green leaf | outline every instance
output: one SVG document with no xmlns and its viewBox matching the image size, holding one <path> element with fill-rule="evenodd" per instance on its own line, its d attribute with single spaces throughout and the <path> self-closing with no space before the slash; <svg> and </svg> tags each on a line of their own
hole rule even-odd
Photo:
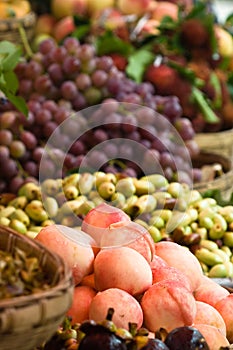
<svg viewBox="0 0 233 350">
<path fill-rule="evenodd" d="M 126 71 L 127 75 L 138 83 L 142 81 L 145 70 L 148 65 L 153 62 L 153 61 L 155 57 L 153 53 L 149 51 L 142 48 L 142 49 L 136 51 L 128 57 L 128 64 L 126 68 Z"/>
<path fill-rule="evenodd" d="M 18 63 L 21 56 L 21 51 L 18 47 L 14 52 L 11 52 L 3 58 L 2 63 L 1 63 L 3 71 L 7 71 L 12 70 L 16 67 L 17 63 Z"/>
<path fill-rule="evenodd" d="M 89 33 L 90 33 L 92 24 L 91 23 L 90 19 L 89 19 L 85 17 L 75 15 L 73 18 L 74 18 L 75 29 L 72 33 L 72 36 L 81 40 L 82 39 Z"/>
<path fill-rule="evenodd" d="M 7 97 L 12 104 L 21 112 L 26 116 L 28 115 L 28 108 L 26 103 L 24 99 L 20 96 L 16 96 L 8 91 L 7 96 Z"/>
<path fill-rule="evenodd" d="M 212 104 L 214 107 L 215 108 L 221 108 L 222 104 L 222 91 L 221 84 L 217 75 L 214 71 L 212 71 L 210 77 L 210 82 L 213 87 L 215 92 L 215 96 L 213 101 Z"/>
<path fill-rule="evenodd" d="M 102 35 L 96 38 L 95 44 L 98 56 L 99 55 L 103 55 L 111 53 L 117 53 L 122 55 L 126 57 L 128 57 L 134 50 L 133 46 L 129 43 L 126 42 L 122 40 L 113 33 L 111 31 L 107 31 Z"/>
<path fill-rule="evenodd" d="M 10 42 L 5 40 L 6 41 L 1 41 L 0 44 L 0 55 L 2 55 L 7 54 L 7 55 L 11 53 L 14 53 L 16 49 L 16 45 Z"/>
<path fill-rule="evenodd" d="M 18 89 L 19 83 L 17 77 L 14 72 L 9 70 L 10 71 L 5 72 L 4 75 L 5 80 L 7 83 L 7 91 L 8 89 L 11 93 L 16 94 L 16 93 Z"/>
</svg>

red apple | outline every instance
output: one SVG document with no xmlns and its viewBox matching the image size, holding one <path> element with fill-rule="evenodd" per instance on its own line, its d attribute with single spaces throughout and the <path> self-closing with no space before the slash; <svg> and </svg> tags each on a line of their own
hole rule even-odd
<svg viewBox="0 0 233 350">
<path fill-rule="evenodd" d="M 68 16 L 59 20 L 56 24 L 53 30 L 53 36 L 57 42 L 59 42 L 74 31 L 75 27 L 74 21 L 72 16 Z"/>
</svg>

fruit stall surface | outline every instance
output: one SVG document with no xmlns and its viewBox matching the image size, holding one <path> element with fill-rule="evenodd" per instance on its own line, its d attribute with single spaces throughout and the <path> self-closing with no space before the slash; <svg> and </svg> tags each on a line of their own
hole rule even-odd
<svg viewBox="0 0 233 350">
<path fill-rule="evenodd" d="M 167 1 L 143 0 L 45 0 L 7 0 L 0 3 L 0 350 L 16 347 L 20 350 L 89 350 L 96 349 L 117 350 L 182 350 L 202 349 L 209 350 L 231 349 L 233 341 L 233 17 L 232 1 L 171 0 Z M 31 338 L 26 345 L 22 336 L 31 333 Z"/>
</svg>

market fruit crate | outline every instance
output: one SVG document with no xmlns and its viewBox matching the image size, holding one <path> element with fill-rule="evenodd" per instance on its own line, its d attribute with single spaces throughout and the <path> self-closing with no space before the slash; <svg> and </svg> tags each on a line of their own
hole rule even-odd
<svg viewBox="0 0 233 350">
<path fill-rule="evenodd" d="M 42 269 L 45 273 L 46 277 L 50 282 L 47 289 L 37 291 L 27 295 L 22 295 L 5 298 L 0 299 L 0 350 L 14 349 L 23 350 L 30 350 L 41 345 L 41 344 L 52 336 L 64 319 L 66 313 L 71 305 L 73 297 L 73 280 L 72 273 L 62 258 L 50 251 L 41 244 L 26 236 L 18 233 L 8 227 L 0 226 L 0 250 L 11 253 L 17 248 L 29 255 L 28 256 L 37 258 Z"/>
</svg>

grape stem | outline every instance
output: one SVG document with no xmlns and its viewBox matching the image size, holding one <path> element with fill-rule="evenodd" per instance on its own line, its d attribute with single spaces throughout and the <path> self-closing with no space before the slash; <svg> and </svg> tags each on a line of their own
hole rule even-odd
<svg viewBox="0 0 233 350">
<path fill-rule="evenodd" d="M 27 55 L 29 58 L 33 56 L 33 52 L 31 48 L 25 31 L 21 24 L 19 24 L 19 31 L 22 42 Z"/>
<path fill-rule="evenodd" d="M 194 101 L 199 107 L 203 114 L 204 119 L 206 122 L 214 124 L 219 122 L 219 118 L 211 108 L 208 104 L 202 93 L 197 87 L 193 86 L 192 89 L 192 94 L 191 94 Z"/>
</svg>

